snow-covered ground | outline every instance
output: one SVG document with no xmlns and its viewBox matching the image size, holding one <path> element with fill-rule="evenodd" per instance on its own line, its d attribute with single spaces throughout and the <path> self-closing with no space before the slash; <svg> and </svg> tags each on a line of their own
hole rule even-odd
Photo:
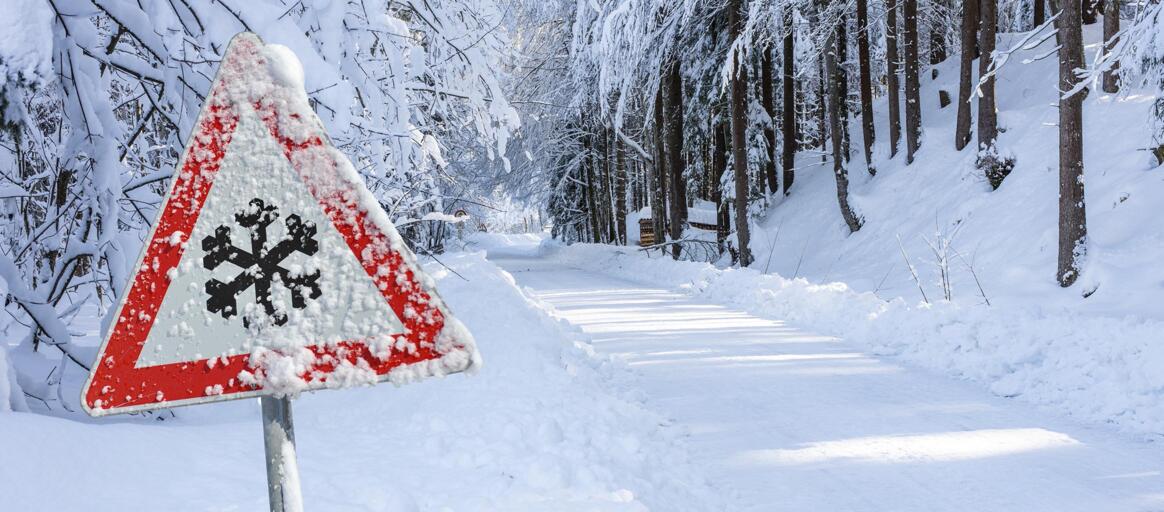
<svg viewBox="0 0 1164 512">
<path fill-rule="evenodd" d="M 1025 63 L 1054 50 L 1054 37 L 1034 49 L 1015 52 L 998 74 L 999 149 L 1017 159 L 1015 169 L 996 192 L 975 167 L 975 141 L 960 152 L 954 150 L 956 103 L 940 109 L 937 91 L 946 90 L 956 102 L 958 90 L 958 58 L 939 64 L 936 81 L 927 69 L 922 80 L 922 145 L 913 164 L 906 167 L 904 139 L 896 157 L 889 161 L 887 100 L 880 98 L 874 104 L 877 134 L 874 159 L 877 174 L 871 178 L 864 169 L 858 115 L 851 118 L 852 147 L 850 199 L 865 222 L 860 232 L 850 235 L 838 209 L 831 163 L 821 166 L 819 156 L 802 151 L 792 191 L 760 221 L 753 243 L 757 269 L 819 283 L 840 281 L 859 291 L 871 291 L 883 298 L 903 297 L 912 302 L 923 300 L 902 255 L 903 246 L 931 302 L 942 297 L 940 268 L 926 242 L 950 241 L 949 261 L 955 301 L 969 306 L 984 303 L 970 266 L 995 310 L 1019 307 L 1053 313 L 1164 318 L 1164 267 L 1158 264 L 1164 253 L 1164 232 L 1152 228 L 1164 198 L 1164 168 L 1158 167 L 1148 148 L 1153 147 L 1150 120 L 1155 94 L 1126 85 L 1120 95 L 1107 94 L 1095 87 L 1084 101 L 1084 164 L 1089 238 L 1087 261 L 1080 284 L 1061 290 L 1055 282 L 1058 200 L 1057 61 L 1052 57 Z M 1100 46 L 1102 24 L 1084 26 L 1087 59 L 1092 60 Z M 1001 34 L 998 49 L 1003 52 L 1018 43 L 1024 34 Z M 976 119 L 977 102 L 971 104 Z"/>
<path fill-rule="evenodd" d="M 550 318 L 539 303 L 515 287 L 511 278 L 477 253 L 441 257 L 450 270 L 431 262 L 427 267 L 452 310 L 474 333 L 487 364 L 477 375 L 459 376 L 397 388 L 390 385 L 306 394 L 293 402 L 306 510 L 413 511 L 566 511 L 723 510 L 719 497 L 688 459 L 680 431 L 641 404 L 625 365 L 594 354 L 579 334 Z M 53 415 L 0 413 L 0 510 L 264 510 L 267 498 L 258 403 L 254 399 L 174 410 L 174 415 L 126 416 L 92 420 L 80 413 Z M 79 393 L 79 381 L 66 381 L 67 393 Z"/>
<path fill-rule="evenodd" d="M 964 510 L 1151 511 L 1164 510 L 1164 343 L 1164 266 L 1164 234 L 1153 228 L 1164 196 L 1164 173 L 1150 160 L 1148 117 L 1155 95 L 1090 93 L 1085 106 L 1085 168 L 1090 235 L 1084 278 L 1071 289 L 1056 286 L 1057 140 L 1053 59 L 1033 59 L 1051 50 L 1052 40 L 1012 58 L 999 78 L 1000 148 L 1018 161 L 1014 172 L 997 192 L 973 169 L 974 152 L 952 150 L 955 106 L 938 107 L 938 89 L 957 95 L 955 59 L 923 75 L 924 142 L 913 166 L 888 157 L 884 99 L 877 103 L 876 177 L 866 175 L 857 150 L 850 168 L 852 201 L 866 224 L 851 236 L 839 216 L 832 170 L 809 151 L 800 155 L 796 185 L 758 222 L 753 239 L 756 262 L 750 270 L 648 257 L 633 248 L 581 245 L 557 247 L 537 235 L 473 234 L 454 252 L 426 265 L 451 309 L 474 333 L 486 364 L 479 373 L 399 388 L 389 386 L 307 394 L 294 402 L 301 473 L 307 510 L 454 511 Z M 262 510 L 267 503 L 258 407 L 254 400 L 97 420 L 61 408 L 79 394 L 82 377 L 75 368 L 56 382 L 22 382 L 27 392 L 62 390 L 48 413 L 6 413 L 11 378 L 4 358 L 27 358 L 18 350 L 0 354 L 0 510 Z M 82 309 L 71 326 L 82 354 L 95 348 L 100 314 Z M 947 245 L 951 300 L 943 300 L 939 260 L 928 245 Z M 1089 59 L 1098 47 L 1099 24 L 1085 28 Z M 1018 40 L 1004 34 L 998 48 L 1005 50 Z"/>
<path fill-rule="evenodd" d="M 611 256 L 604 248 L 560 251 L 542 257 L 514 256 L 514 250 L 492 250 L 490 258 L 511 272 L 519 285 L 552 306 L 557 316 L 584 330 L 597 350 L 625 361 L 641 375 L 638 383 L 649 405 L 687 431 L 693 459 L 724 494 L 730 511 L 1087 511 L 1149 511 L 1164 508 L 1164 448 L 995 396 L 973 384 L 868 354 L 863 345 L 809 331 L 715 302 L 730 301 L 746 306 L 755 291 L 745 286 L 735 302 L 724 283 L 772 282 L 750 271 L 734 272 L 739 279 L 712 279 L 709 286 L 719 293 L 685 293 L 708 283 L 691 270 L 696 265 L 639 260 L 633 256 Z M 773 288 L 770 293 L 791 302 L 815 297 L 808 293 Z M 815 294 L 816 303 L 840 298 L 838 306 L 860 304 L 834 291 Z M 688 278 L 696 279 L 695 288 L 666 289 Z"/>
</svg>

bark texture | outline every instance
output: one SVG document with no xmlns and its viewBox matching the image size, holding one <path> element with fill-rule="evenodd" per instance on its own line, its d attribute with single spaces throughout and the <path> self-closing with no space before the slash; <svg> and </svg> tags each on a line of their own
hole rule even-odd
<svg viewBox="0 0 1164 512">
<path fill-rule="evenodd" d="M 1059 238 L 1057 280 L 1062 287 L 1069 287 L 1078 279 L 1086 249 L 1086 218 L 1084 194 L 1083 164 L 1082 105 L 1084 94 L 1080 92 L 1059 99 Z M 1085 66 L 1083 53 L 1080 4 L 1077 0 L 1060 0 L 1052 4 L 1062 13 L 1055 21 L 1059 46 L 1059 90 L 1070 91 L 1081 81 L 1074 71 Z"/>
<path fill-rule="evenodd" d="M 848 36 L 847 29 L 848 19 L 846 11 L 841 11 L 839 20 L 836 25 L 836 41 L 834 42 L 836 65 L 835 71 L 832 75 L 838 83 L 844 108 L 838 111 L 841 117 L 841 130 L 839 134 L 842 145 L 842 154 L 847 163 L 851 157 L 851 141 L 849 129 L 849 95 L 848 50 Z"/>
<path fill-rule="evenodd" d="M 601 197 L 603 217 L 606 223 L 605 243 L 617 243 L 618 239 L 616 221 L 614 185 L 615 164 L 613 156 L 613 130 L 608 126 L 603 126 L 601 131 L 602 137 L 603 181 L 602 179 L 603 192 Z"/>
<path fill-rule="evenodd" d="M 668 174 L 670 179 L 670 235 L 673 241 L 681 239 L 687 221 L 686 182 L 683 125 L 683 88 L 679 60 L 674 60 L 670 63 L 667 79 L 667 95 L 664 102 L 667 113 L 667 145 Z M 672 245 L 672 257 L 678 260 L 682 248 L 678 245 Z"/>
<path fill-rule="evenodd" d="M 656 92 L 654 107 L 654 123 L 653 134 L 655 142 L 654 170 L 652 208 L 652 225 L 655 243 L 661 243 L 665 240 L 666 208 L 669 182 L 663 133 L 664 120 L 662 94 L 663 86 L 660 82 L 659 88 Z"/>
<path fill-rule="evenodd" d="M 900 90 L 900 83 L 899 76 L 900 70 L 898 50 L 898 29 L 897 14 L 899 7 L 894 1 L 887 9 L 886 40 L 887 84 L 890 148 L 890 158 L 894 157 L 897 153 L 901 135 Z"/>
<path fill-rule="evenodd" d="M 995 145 L 998 131 L 995 87 L 996 82 L 993 76 L 982 81 L 978 101 L 978 150 L 977 165 L 984 173 L 992 187 L 997 189 L 1013 168 L 1013 160 L 1000 156 Z M 992 56 L 996 43 L 998 0 L 981 0 L 980 40 L 981 56 L 979 62 L 979 76 L 986 76 L 992 64 Z"/>
<path fill-rule="evenodd" d="M 1104 39 L 1105 43 L 1104 48 L 1104 52 L 1111 52 L 1114 46 L 1118 43 L 1118 39 L 1117 35 L 1120 29 L 1120 21 L 1119 17 L 1120 5 L 1120 0 L 1106 0 L 1104 7 L 1104 16 L 1103 25 Z M 1113 94 L 1119 92 L 1119 82 L 1118 78 L 1119 62 L 1117 61 L 1112 64 L 1111 68 L 1103 72 L 1102 79 L 1102 85 L 1104 92 Z"/>
<path fill-rule="evenodd" d="M 853 211 L 848 200 L 848 178 L 844 159 L 842 153 L 843 149 L 840 137 L 834 136 L 832 140 L 832 151 L 834 163 L 834 172 L 836 180 L 838 202 L 842 216 L 851 232 L 857 232 L 861 226 L 861 221 Z M 840 89 L 840 84 L 835 81 L 828 81 L 828 116 L 831 131 L 836 134 L 842 130 L 840 112 L 846 108 Z M 824 56 L 826 70 L 831 77 L 837 66 L 836 59 L 836 41 L 835 37 L 830 37 L 826 45 Z"/>
<path fill-rule="evenodd" d="M 738 52 L 732 52 L 733 66 L 733 77 L 731 81 L 731 117 L 732 143 L 735 198 L 735 220 L 739 253 L 738 258 L 741 267 L 749 266 L 752 262 L 748 221 L 748 177 L 746 139 L 747 117 L 747 75 L 746 62 Z M 742 9 L 741 0 L 732 0 L 729 4 L 729 23 L 731 36 L 733 40 L 739 37 L 743 29 Z"/>
<path fill-rule="evenodd" d="M 864 155 L 867 171 L 872 175 L 877 173 L 872 164 L 872 148 L 875 141 L 875 132 L 873 116 L 872 97 L 871 70 L 868 30 L 868 11 L 867 0 L 857 0 L 856 5 L 857 31 L 859 66 L 859 79 Z"/>
<path fill-rule="evenodd" d="M 827 102 L 826 89 L 825 85 L 828 80 L 823 59 L 818 59 L 818 74 L 820 78 L 817 82 L 817 96 L 819 100 L 816 110 L 819 137 L 818 144 L 820 152 L 821 164 L 827 162 L 827 143 L 829 135 L 828 131 L 826 106 Z"/>
<path fill-rule="evenodd" d="M 963 2 L 963 12 L 960 36 L 961 44 L 958 105 L 955 132 L 955 148 L 960 151 L 971 141 L 971 106 L 970 101 L 973 88 L 973 63 L 979 23 L 978 1 Z"/>
<path fill-rule="evenodd" d="M 905 59 L 905 96 L 906 120 L 907 164 L 911 164 L 920 146 L 921 116 L 919 72 L 917 0 L 902 0 L 903 6 L 904 41 Z"/>
<path fill-rule="evenodd" d="M 627 178 L 628 174 L 626 164 L 625 149 L 623 143 L 615 137 L 615 145 L 616 161 L 614 177 L 615 211 L 615 219 L 617 232 L 617 243 L 623 245 L 627 245 Z"/>
<path fill-rule="evenodd" d="M 782 88 L 783 94 L 783 121 L 782 125 L 783 147 L 782 159 L 783 175 L 783 191 L 787 196 L 793 183 L 795 175 L 795 153 L 797 149 L 797 128 L 794 42 L 793 13 L 791 5 L 786 5 L 783 14 L 785 34 L 783 40 L 783 50 L 782 54 L 783 74 Z"/>
<path fill-rule="evenodd" d="M 982 82 L 980 89 L 981 93 L 979 97 L 978 143 L 979 151 L 992 147 L 997 136 L 997 116 L 995 96 L 995 77 L 990 77 Z M 992 63 L 992 53 L 995 48 L 997 21 L 998 0 L 981 0 L 980 44 L 981 54 L 979 61 L 979 77 L 986 76 Z"/>
<path fill-rule="evenodd" d="M 723 121 L 721 116 L 717 115 L 713 126 L 713 144 L 711 162 L 711 166 L 714 183 L 712 190 L 711 199 L 717 208 L 716 226 L 717 238 L 717 244 L 721 253 L 724 249 L 724 243 L 731 230 L 730 221 L 730 205 L 723 199 L 723 188 L 721 184 L 727 167 L 728 151 L 728 139 L 730 130 L 729 123 Z"/>
<path fill-rule="evenodd" d="M 582 161 L 584 172 L 588 235 L 587 240 L 591 242 L 598 242 L 600 234 L 600 228 L 596 205 L 596 183 L 593 166 L 593 145 L 592 136 L 589 132 L 589 126 L 583 116 L 583 130 L 587 131 L 582 135 L 584 153 Z"/>
<path fill-rule="evenodd" d="M 774 89 L 774 84 L 771 47 L 767 46 L 761 56 L 761 98 L 762 106 L 769 117 L 770 122 L 764 125 L 764 136 L 767 147 L 767 158 L 764 168 L 767 187 L 769 193 L 774 194 L 778 192 L 779 188 L 776 159 L 776 128 L 775 124 L 778 117 L 775 104 Z"/>
</svg>

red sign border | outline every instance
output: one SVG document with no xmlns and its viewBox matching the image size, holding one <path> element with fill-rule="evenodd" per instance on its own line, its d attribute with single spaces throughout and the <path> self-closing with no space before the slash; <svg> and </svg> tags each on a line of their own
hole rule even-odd
<svg viewBox="0 0 1164 512">
<path fill-rule="evenodd" d="M 232 39 L 185 150 L 164 205 L 137 262 L 135 275 L 124 295 L 83 390 L 82 406 L 92 417 L 252 397 L 273 393 L 238 379 L 241 372 L 254 372 L 247 354 L 143 367 L 135 367 L 169 285 L 168 271 L 177 267 L 238 123 L 239 115 L 223 84 L 223 72 L 233 66 L 267 66 L 259 37 L 245 32 Z M 314 129 L 310 136 L 299 140 L 282 133 L 281 121 L 271 102 L 255 101 L 252 106 L 310 190 L 403 324 L 406 334 L 394 335 L 394 340 L 406 336 L 415 342 L 415 351 L 394 351 L 386 361 L 376 357 L 366 343 L 358 339 L 307 347 L 318 357 L 308 373 L 302 376 L 310 389 L 327 388 L 327 374 L 345 362 L 374 370 L 382 382 L 394 368 L 441 360 L 440 374 L 462 371 L 476 360 L 471 340 L 454 340 L 446 353 L 436 351 L 436 341 L 451 316 L 435 291 L 426 289 L 414 259 L 390 224 L 383 226 L 359 206 L 375 199 L 359 180 L 348 190 L 335 191 L 335 180 L 353 181 L 342 173 L 335 158 L 321 159 L 331 165 L 318 168 L 319 158 L 310 159 L 313 165 L 308 169 L 302 162 L 312 152 L 335 150 L 314 112 L 288 114 L 293 122 L 306 123 Z"/>
</svg>

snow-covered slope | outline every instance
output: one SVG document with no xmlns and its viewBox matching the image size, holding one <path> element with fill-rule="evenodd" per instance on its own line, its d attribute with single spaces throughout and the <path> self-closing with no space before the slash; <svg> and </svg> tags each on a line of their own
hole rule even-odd
<svg viewBox="0 0 1164 512">
<path fill-rule="evenodd" d="M 792 194 L 764 218 L 754 244 L 756 268 L 790 277 L 806 277 L 815 282 L 841 281 L 860 291 L 872 291 L 884 298 L 901 296 L 916 302 L 922 298 L 902 256 L 899 236 L 930 300 L 942 297 L 937 260 L 925 242 L 949 238 L 954 301 L 965 304 L 984 303 L 969 267 L 973 266 L 987 298 L 998 308 L 1037 307 L 1047 311 L 1164 317 L 1160 302 L 1164 297 L 1164 233 L 1153 227 L 1164 199 L 1164 174 L 1146 149 L 1150 146 L 1149 114 L 1156 96 L 1138 90 L 1112 96 L 1094 88 L 1085 101 L 1084 126 L 1085 179 L 1089 233 L 1088 258 L 1080 284 L 1063 291 L 1055 283 L 1058 195 L 1057 65 L 1052 38 L 1033 50 L 1016 52 L 1000 72 L 997 87 L 1001 132 L 997 145 L 1015 158 L 1017 166 L 998 191 L 991 191 L 986 179 L 974 168 L 976 141 L 959 153 L 953 149 L 956 104 L 939 109 L 938 90 L 945 90 L 957 101 L 958 56 L 938 66 L 939 78 L 931 81 L 929 69 L 922 74 L 923 141 L 915 162 L 906 167 L 904 139 L 896 158 L 888 160 L 888 122 L 884 97 L 875 104 L 877 136 L 875 155 L 876 177 L 868 177 L 860 150 L 861 137 L 856 118 L 851 126 L 854 152 L 850 168 L 852 202 L 866 223 L 860 231 L 850 236 L 839 213 L 830 163 L 821 167 L 818 156 L 802 152 Z M 1099 47 L 1101 23 L 1084 27 L 1088 61 Z M 1003 34 L 997 47 L 1004 52 L 1016 44 L 1022 35 Z M 1023 63 L 1050 52 L 1049 58 Z"/>
<path fill-rule="evenodd" d="M 583 334 L 552 319 L 541 304 L 516 288 L 511 277 L 475 253 L 441 257 L 450 270 L 433 263 L 426 267 L 453 311 L 474 333 L 487 364 L 479 373 L 394 389 L 391 385 L 305 394 L 293 404 L 306 509 L 336 511 L 575 511 L 718 510 L 718 497 L 688 461 L 679 431 L 641 405 L 624 364 L 594 355 Z M 4 510 L 259 510 L 267 507 L 258 401 L 248 400 L 174 410 L 177 416 L 124 416 L 93 421 L 78 414 L 60 418 L 36 414 L 0 413 L 0 494 Z"/>
</svg>

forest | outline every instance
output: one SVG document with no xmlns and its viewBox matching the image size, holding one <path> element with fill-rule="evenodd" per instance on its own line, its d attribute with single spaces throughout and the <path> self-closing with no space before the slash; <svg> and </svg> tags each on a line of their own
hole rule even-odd
<svg viewBox="0 0 1164 512">
<path fill-rule="evenodd" d="M 1075 283 L 1086 248 L 1087 230 L 1083 182 L 1083 102 L 1091 88 L 1118 95 L 1121 81 L 1152 82 L 1154 30 L 1142 25 L 1155 19 L 1147 3 L 1093 2 L 926 2 L 901 1 L 880 3 L 864 1 L 828 2 L 686 2 L 664 7 L 642 3 L 620 4 L 617 9 L 580 11 L 570 43 L 574 83 L 590 87 L 583 99 L 573 96 L 580 114 L 559 131 L 574 134 L 573 146 L 556 159 L 561 176 L 550 203 L 556 234 L 566 240 L 624 243 L 626 214 L 650 205 L 653 241 L 666 241 L 675 259 L 685 252 L 685 245 L 702 243 L 684 236 L 689 208 L 696 199 L 714 204 L 717 252 L 746 267 L 753 263 L 749 221 L 780 202 L 774 196 L 793 194 L 798 160 L 806 152 L 830 161 L 836 182 L 838 212 L 851 232 L 858 232 L 866 221 L 849 201 L 850 170 L 875 176 L 878 168 L 873 155 L 880 134 L 890 162 L 901 152 L 908 167 L 923 143 L 921 82 L 939 78 L 937 66 L 949 59 L 958 60 L 957 90 L 937 89 L 940 107 L 957 111 L 954 140 L 926 141 L 974 151 L 978 172 L 997 190 L 1016 165 L 1008 149 L 997 144 L 999 126 L 996 75 L 1016 50 L 1033 48 L 1052 38 L 1060 52 L 1039 58 L 1058 58 L 1059 116 L 1059 228 L 1057 279 L 1064 288 Z M 1089 64 L 1084 58 L 1083 26 L 1098 24 L 1102 13 L 1103 48 Z M 1012 48 L 997 48 L 999 32 L 1024 34 Z M 875 122 L 873 101 L 884 96 L 889 112 Z M 1138 23 L 1120 31 L 1121 8 Z M 1120 73 L 1120 61 L 1136 55 L 1131 72 Z"/>
</svg>

